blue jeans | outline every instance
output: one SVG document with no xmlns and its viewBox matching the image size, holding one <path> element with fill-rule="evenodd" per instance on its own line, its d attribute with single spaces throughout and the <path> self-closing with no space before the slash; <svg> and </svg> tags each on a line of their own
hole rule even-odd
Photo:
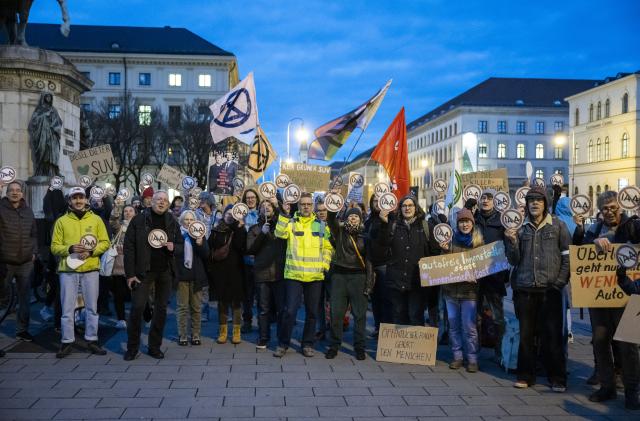
<svg viewBox="0 0 640 421">
<path fill-rule="evenodd" d="M 97 311 L 97 304 L 99 292 L 99 272 L 97 271 L 83 273 L 73 272 L 64 272 L 60 273 L 60 292 L 62 308 L 61 328 L 62 332 L 62 343 L 72 343 L 75 341 L 74 328 L 74 318 L 77 301 L 78 291 L 78 285 L 80 287 L 84 302 L 84 307 L 86 311 L 85 324 L 85 339 L 88 341 L 98 341 L 98 327 L 99 317 Z"/>
<path fill-rule="evenodd" d="M 462 300 L 453 298 L 445 295 L 446 306 L 449 324 L 449 336 L 454 360 L 463 360 L 463 347 L 466 349 L 468 363 L 477 363 L 478 359 L 479 344 L 476 320 L 477 314 L 477 300 Z"/>
<path fill-rule="evenodd" d="M 281 314 L 278 332 L 280 346 L 287 348 L 289 347 L 293 329 L 296 323 L 298 310 L 302 302 L 304 295 L 305 313 L 305 321 L 302 340 L 301 342 L 303 347 L 313 347 L 315 339 L 315 332 L 318 309 L 322 288 L 322 281 L 302 282 L 289 279 L 285 279 L 285 306 Z"/>
</svg>

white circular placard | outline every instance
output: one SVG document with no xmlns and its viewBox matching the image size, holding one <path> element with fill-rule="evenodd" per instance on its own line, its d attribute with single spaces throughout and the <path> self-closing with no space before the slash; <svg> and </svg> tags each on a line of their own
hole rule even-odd
<svg viewBox="0 0 640 421">
<path fill-rule="evenodd" d="M 433 228 L 433 232 L 434 238 L 439 244 L 444 243 L 449 243 L 453 236 L 453 230 L 448 224 L 444 223 L 439 223 Z"/>
<path fill-rule="evenodd" d="M 152 185 L 154 181 L 154 176 L 149 173 L 143 173 L 141 177 L 141 183 L 142 185 L 147 187 Z"/>
<path fill-rule="evenodd" d="M 184 176 L 181 183 L 182 187 L 185 191 L 189 191 L 195 187 L 196 187 L 196 179 L 190 176 Z"/>
<path fill-rule="evenodd" d="M 290 181 L 290 177 L 285 174 L 280 174 L 275 178 L 275 183 L 278 188 L 284 188 L 288 186 L 291 182 Z"/>
<path fill-rule="evenodd" d="M 536 187 L 545 188 L 546 186 L 544 179 L 540 178 L 535 178 L 532 184 L 532 187 Z"/>
<path fill-rule="evenodd" d="M 331 184 L 332 188 L 338 188 L 344 185 L 344 181 L 342 177 L 343 176 L 335 176 Z"/>
<path fill-rule="evenodd" d="M 482 189 L 479 185 L 475 184 L 471 184 L 466 186 L 463 191 L 463 200 L 467 200 L 471 198 L 472 198 L 479 202 L 480 198 L 482 194 Z"/>
<path fill-rule="evenodd" d="M 84 175 L 79 178 L 79 184 L 80 186 L 85 188 L 91 185 L 92 183 L 92 178 L 86 175 Z"/>
<path fill-rule="evenodd" d="M 247 205 L 241 202 L 238 202 L 232 207 L 231 211 L 233 218 L 237 220 L 238 221 L 244 220 L 244 219 L 249 212 L 249 209 Z"/>
<path fill-rule="evenodd" d="M 274 183 L 270 182 L 264 182 L 260 184 L 259 189 L 259 193 L 266 199 L 270 199 L 276 197 L 277 190 L 277 186 Z"/>
<path fill-rule="evenodd" d="M 125 187 L 119 190 L 117 196 L 118 197 L 124 201 L 126 201 L 130 198 L 131 194 L 131 192 L 129 188 Z"/>
<path fill-rule="evenodd" d="M 391 188 L 388 183 L 384 182 L 379 182 L 374 185 L 374 193 L 376 197 L 380 197 L 382 194 L 389 193 L 391 192 Z"/>
<path fill-rule="evenodd" d="M 349 180 L 349 184 L 354 188 L 359 188 L 363 186 L 364 182 L 364 178 L 362 174 L 356 173 L 350 175 Z"/>
<path fill-rule="evenodd" d="M 616 258 L 619 265 L 624 267 L 628 269 L 634 268 L 638 263 L 638 254 L 633 246 L 626 244 L 622 244 L 617 247 L 616 254 Z"/>
<path fill-rule="evenodd" d="M 5 184 L 6 184 L 10 183 L 14 181 L 16 177 L 16 172 L 14 168 L 10 166 L 3 166 L 5 167 L 0 168 L 0 181 Z"/>
<path fill-rule="evenodd" d="M 344 204 L 344 199 L 341 194 L 337 193 L 328 193 L 324 199 L 324 203 L 328 211 L 335 213 L 339 212 L 343 208 Z"/>
<path fill-rule="evenodd" d="M 283 194 L 283 201 L 286 203 L 296 203 L 299 201 L 301 193 L 301 189 L 295 184 L 290 184 L 284 189 Z"/>
<path fill-rule="evenodd" d="M 98 241 L 96 236 L 92 234 L 86 234 L 81 237 L 79 244 L 83 246 L 86 250 L 93 250 L 96 248 Z"/>
<path fill-rule="evenodd" d="M 530 188 L 525 186 L 518 189 L 515 194 L 515 201 L 517 205 L 525 205 L 526 203 L 526 196 L 530 189 Z"/>
<path fill-rule="evenodd" d="M 188 201 L 188 207 L 192 210 L 194 210 L 198 208 L 200 204 L 199 199 L 195 197 L 190 197 Z"/>
<path fill-rule="evenodd" d="M 50 186 L 51 190 L 62 190 L 64 183 L 62 178 L 58 176 L 55 176 L 51 178 L 50 182 Z"/>
<path fill-rule="evenodd" d="M 189 196 L 197 198 L 199 197 L 203 190 L 200 187 L 196 186 L 189 191 Z"/>
<path fill-rule="evenodd" d="M 151 247 L 158 249 L 163 247 L 167 243 L 168 239 L 168 235 L 164 230 L 160 229 L 154 229 L 149 232 L 148 238 L 148 242 Z"/>
<path fill-rule="evenodd" d="M 582 194 L 578 194 L 571 197 L 570 207 L 573 212 L 577 215 L 584 215 L 588 214 L 591 210 L 592 206 L 592 202 L 590 198 L 586 195 Z"/>
<path fill-rule="evenodd" d="M 105 191 L 102 187 L 98 186 L 93 186 L 90 190 L 90 197 L 97 200 L 98 199 L 102 199 L 105 195 Z"/>
<path fill-rule="evenodd" d="M 433 205 L 435 209 L 436 214 L 439 214 L 446 215 L 446 204 L 444 199 L 440 199 L 436 201 L 435 201 Z"/>
<path fill-rule="evenodd" d="M 635 186 L 627 186 L 620 190 L 617 197 L 618 202 L 621 207 L 626 210 L 633 210 L 637 208 L 640 204 L 640 189 Z"/>
<path fill-rule="evenodd" d="M 551 186 L 552 185 L 557 185 L 562 186 L 564 183 L 564 179 L 562 175 L 560 174 L 553 174 L 550 179 Z"/>
<path fill-rule="evenodd" d="M 189 225 L 188 230 L 189 234 L 192 238 L 197 239 L 203 238 L 206 234 L 206 226 L 203 222 L 199 221 L 194 221 Z"/>
<path fill-rule="evenodd" d="M 500 191 L 495 193 L 493 200 L 494 208 L 499 212 L 503 212 L 511 207 L 511 199 L 508 193 Z"/>
<path fill-rule="evenodd" d="M 432 186 L 435 191 L 439 193 L 443 193 L 447 192 L 448 184 L 444 179 L 438 178 L 433 181 Z"/>
<path fill-rule="evenodd" d="M 378 205 L 381 210 L 392 211 L 396 209 L 398 205 L 398 200 L 394 193 L 388 192 L 390 193 L 385 193 L 381 195 L 378 199 Z"/>
<path fill-rule="evenodd" d="M 503 226 L 507 229 L 517 229 L 521 227 L 525 218 L 522 215 L 518 210 L 514 209 L 508 209 L 501 214 L 501 222 Z"/>
</svg>

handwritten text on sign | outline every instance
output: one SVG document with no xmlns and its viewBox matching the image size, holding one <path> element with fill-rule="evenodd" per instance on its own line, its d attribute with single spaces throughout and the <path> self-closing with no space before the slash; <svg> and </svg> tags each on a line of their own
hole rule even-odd
<svg viewBox="0 0 640 421">
<path fill-rule="evenodd" d="M 82 176 L 89 176 L 93 180 L 113 174 L 118 172 L 118 167 L 112 153 L 110 145 L 106 144 L 94 148 L 86 149 L 70 155 L 70 159 L 74 173 L 78 179 Z"/>
<path fill-rule="evenodd" d="M 166 164 L 164 164 L 161 169 L 156 178 L 159 182 L 163 183 L 172 188 L 177 190 L 181 189 L 182 185 L 182 180 L 186 175 L 182 173 L 177 169 Z"/>
<path fill-rule="evenodd" d="M 287 163 L 283 162 L 281 166 L 281 172 L 289 176 L 291 183 L 296 184 L 306 192 L 322 191 L 326 191 L 329 186 L 331 168 L 327 166 L 312 165 L 301 163 Z"/>
<path fill-rule="evenodd" d="M 477 184 L 483 189 L 493 189 L 497 191 L 504 191 L 508 192 L 509 188 L 507 169 L 505 168 L 497 168 L 499 169 L 481 171 L 462 174 L 462 182 L 464 186 L 472 184 Z"/>
<path fill-rule="evenodd" d="M 617 282 L 616 270 L 618 266 L 615 255 L 616 245 L 615 243 L 613 250 L 607 253 L 597 253 L 594 245 L 570 246 L 570 279 L 573 307 L 602 307 L 607 308 L 624 306 L 628 300 L 628 296 L 622 291 Z M 640 271 L 637 267 L 626 272 L 631 279 L 640 278 Z M 640 246 L 635 248 L 640 251 Z"/>
<path fill-rule="evenodd" d="M 420 259 L 419 264 L 421 283 L 422 286 L 432 286 L 477 280 L 483 277 L 509 269 L 509 265 L 505 255 L 504 246 L 502 242 L 499 241 L 464 252 L 447 254 L 438 256 L 428 257 Z"/>
<path fill-rule="evenodd" d="M 376 356 L 376 361 L 434 366 L 436 362 L 437 341 L 438 335 L 438 329 L 430 327 L 399 325 L 381 323 L 379 330 L 378 344 Z"/>
</svg>

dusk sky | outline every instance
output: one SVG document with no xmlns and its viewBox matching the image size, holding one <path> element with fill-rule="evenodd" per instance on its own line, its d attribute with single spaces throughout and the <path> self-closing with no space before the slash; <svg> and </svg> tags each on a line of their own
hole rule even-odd
<svg viewBox="0 0 640 421">
<path fill-rule="evenodd" d="M 184 27 L 237 56 L 241 77 L 254 70 L 261 125 L 280 154 L 285 154 L 287 121 L 294 117 L 304 118 L 306 128 L 313 129 L 361 104 L 392 78 L 393 83 L 378 113 L 357 146 L 355 154 L 376 144 L 401 107 L 405 106 L 408 123 L 490 76 L 599 79 L 619 73 L 640 70 L 640 4 L 637 0 L 603 1 L 574 0 L 568 1 L 442 1 L 438 0 L 392 1 L 223 1 L 185 0 L 181 1 L 143 0 L 69 0 L 69 8 L 72 24 Z M 61 16 L 55 0 L 34 1 L 31 16 L 33 22 L 58 23 Z M 342 160 L 350 150 L 359 134 L 358 129 L 334 158 Z"/>
</svg>

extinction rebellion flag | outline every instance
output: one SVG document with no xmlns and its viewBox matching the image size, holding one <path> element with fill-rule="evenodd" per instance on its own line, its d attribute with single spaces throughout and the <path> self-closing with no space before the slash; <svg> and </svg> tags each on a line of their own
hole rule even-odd
<svg viewBox="0 0 640 421">
<path fill-rule="evenodd" d="M 258 115 L 253 74 L 252 71 L 245 79 L 241 81 L 231 90 L 225 95 L 219 99 L 210 106 L 213 116 L 210 124 L 210 128 L 212 139 L 214 144 L 230 137 L 237 137 L 242 133 L 255 129 L 258 124 Z"/>
<path fill-rule="evenodd" d="M 267 168 L 277 159 L 277 155 L 262 129 L 259 125 L 258 125 L 255 136 L 250 148 L 247 166 L 248 171 L 254 179 L 256 181 L 262 176 Z"/>
</svg>

